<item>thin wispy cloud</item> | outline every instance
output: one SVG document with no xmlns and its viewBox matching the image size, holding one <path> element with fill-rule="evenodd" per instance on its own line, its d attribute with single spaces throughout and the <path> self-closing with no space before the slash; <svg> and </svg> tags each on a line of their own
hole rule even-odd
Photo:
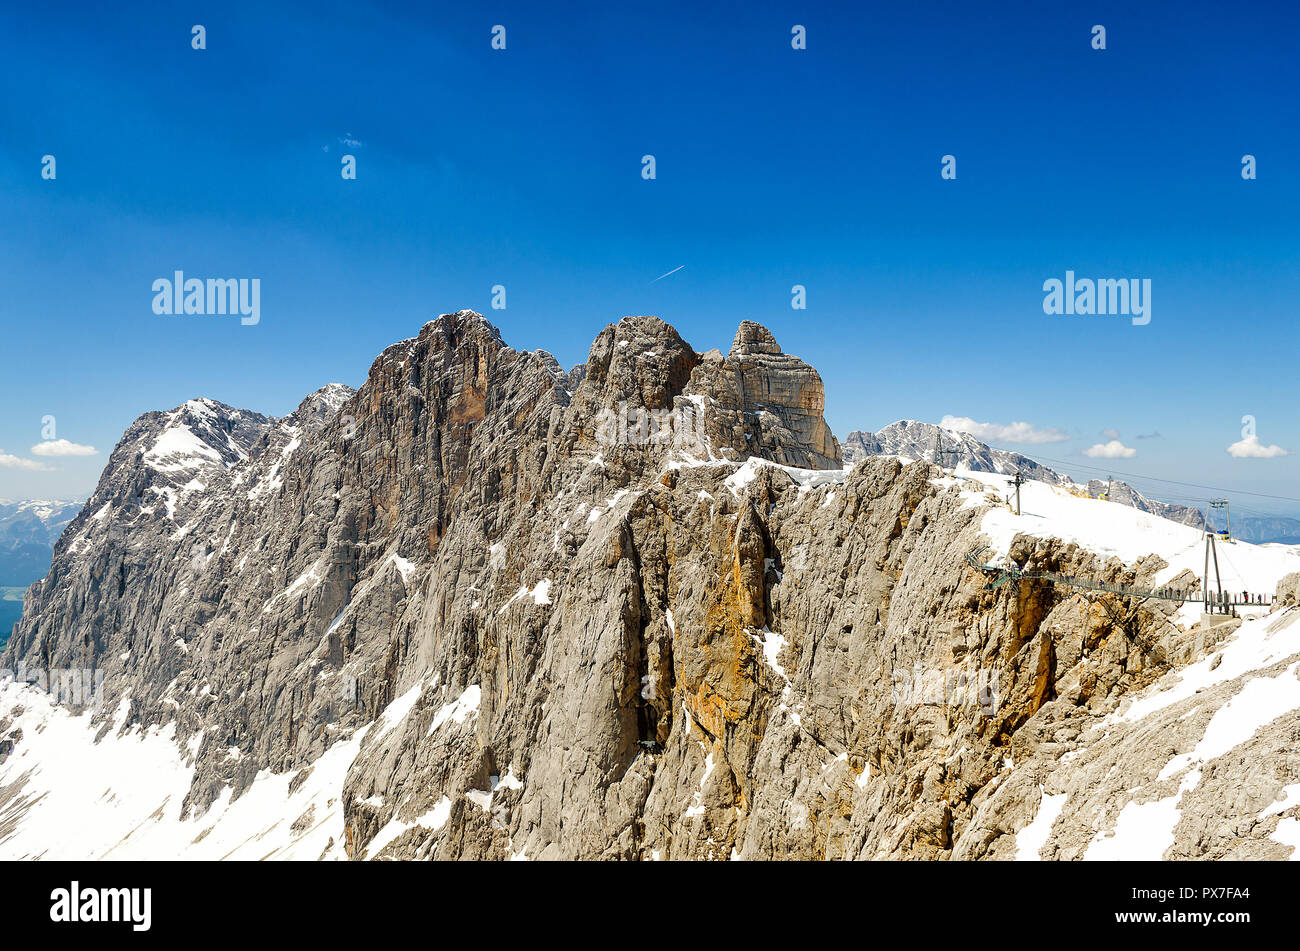
<svg viewBox="0 0 1300 951">
<path fill-rule="evenodd" d="M 350 133 L 345 133 L 344 136 L 337 138 L 336 142 L 346 148 L 355 148 L 364 147 L 364 143 L 355 137 Z M 326 145 L 321 148 L 326 153 L 330 152 L 331 145 Z"/>
<path fill-rule="evenodd" d="M 9 454 L 0 450 L 0 468 L 18 469 L 28 471 L 54 471 L 42 461 L 26 459 Z"/>
<path fill-rule="evenodd" d="M 1228 446 L 1226 451 L 1235 458 L 1276 458 L 1290 455 L 1289 451 L 1277 445 L 1263 445 L 1256 434 L 1251 434 L 1239 441 Z"/>
<path fill-rule="evenodd" d="M 960 417 L 945 415 L 939 424 L 945 428 L 967 433 L 984 440 L 998 442 L 1024 444 L 1039 444 L 1066 441 L 1069 437 L 1068 433 L 1056 427 L 1038 427 L 1028 422 L 1016 421 L 1009 424 L 976 421 L 968 417 Z"/>
<path fill-rule="evenodd" d="M 1084 450 L 1082 454 L 1090 458 L 1111 459 L 1122 459 L 1133 458 L 1138 454 L 1136 449 L 1124 445 L 1118 440 L 1112 440 L 1103 444 L 1096 444 Z"/>
<path fill-rule="evenodd" d="M 92 446 L 79 444 L 60 438 L 61 439 L 43 441 L 31 447 L 31 453 L 38 456 L 49 457 L 78 456 L 93 456 L 99 452 Z"/>
</svg>

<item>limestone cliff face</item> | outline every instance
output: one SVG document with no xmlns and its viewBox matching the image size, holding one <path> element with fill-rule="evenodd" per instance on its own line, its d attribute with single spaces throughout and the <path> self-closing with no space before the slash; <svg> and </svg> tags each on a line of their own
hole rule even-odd
<svg viewBox="0 0 1300 951">
<path fill-rule="evenodd" d="M 797 358 L 783 353 L 768 329 L 750 321 L 742 321 L 726 358 L 714 351 L 706 355 L 700 372 L 693 376 L 687 393 L 703 395 L 710 403 L 711 434 L 728 450 L 727 457 L 742 460 L 754 454 L 784 464 L 807 468 L 831 468 L 843 465 L 839 447 L 823 418 L 825 403 L 824 387 L 817 371 Z"/>
<path fill-rule="evenodd" d="M 871 457 L 847 472 L 822 416 L 824 393 L 815 370 L 781 351 L 766 329 L 744 322 L 728 355 L 698 353 L 662 320 L 630 316 L 599 333 L 585 365 L 566 374 L 547 353 L 513 351 L 479 314 L 446 314 L 377 357 L 360 391 L 330 386 L 280 421 L 202 401 L 136 421 L 115 451 L 97 491 L 60 543 L 48 579 L 32 588 L 4 665 L 94 666 L 106 671 L 106 708 L 128 707 L 127 726 L 171 721 L 196 760 L 189 808 L 201 812 L 228 786 L 243 790 L 261 769 L 304 772 L 341 739 L 364 736 L 344 783 L 342 840 L 352 858 L 1004 858 L 1044 793 L 1088 777 L 1095 810 L 1111 818 L 1133 795 L 1124 770 L 1106 772 L 1088 740 L 1126 694 L 1205 651 L 1158 613 L 1029 583 L 993 589 L 962 557 L 980 543 L 980 518 L 998 499 L 977 499 L 926 464 Z M 1128 566 L 1055 541 L 1017 540 L 1018 562 L 1107 581 L 1147 579 L 1162 565 L 1152 560 Z M 699 411 L 703 424 L 656 441 L 610 440 L 600 414 L 620 408 Z M 1176 719 L 1156 745 L 1186 743 Z"/>
</svg>

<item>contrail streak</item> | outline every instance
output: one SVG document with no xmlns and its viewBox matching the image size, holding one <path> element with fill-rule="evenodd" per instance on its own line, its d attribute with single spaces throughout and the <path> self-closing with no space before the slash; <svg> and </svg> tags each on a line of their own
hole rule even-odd
<svg viewBox="0 0 1300 951">
<path fill-rule="evenodd" d="M 673 269 L 650 282 L 650 283 L 654 283 L 686 267 L 683 265 Z"/>
</svg>

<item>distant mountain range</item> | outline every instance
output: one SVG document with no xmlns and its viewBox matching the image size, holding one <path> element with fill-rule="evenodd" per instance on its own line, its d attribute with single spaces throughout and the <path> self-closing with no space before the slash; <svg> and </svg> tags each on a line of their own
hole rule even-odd
<svg viewBox="0 0 1300 951">
<path fill-rule="evenodd" d="M 83 502 L 76 500 L 0 500 L 0 586 L 25 586 L 44 576 L 50 565 L 53 547 L 65 528 L 81 509 Z"/>
<path fill-rule="evenodd" d="M 1012 475 L 1018 472 L 1030 479 L 1085 492 L 1093 497 L 1102 497 L 1107 492 L 1107 482 L 1096 479 L 1080 483 L 1020 453 L 992 448 L 966 433 L 915 420 L 900 420 L 875 433 L 854 431 L 844 440 L 842 451 L 845 462 L 854 462 L 872 455 L 892 455 L 935 462 L 936 449 L 943 454 L 942 461 L 947 466 L 959 465 L 973 471 Z M 1196 508 L 1149 499 L 1123 481 L 1112 481 L 1109 498 L 1113 501 L 1178 522 L 1200 528 L 1206 525 L 1204 514 Z"/>
<path fill-rule="evenodd" d="M 915 420 L 900 420 L 875 433 L 852 431 L 843 441 L 842 450 L 844 461 L 852 463 L 872 455 L 893 455 L 935 462 L 936 438 L 946 466 L 960 465 L 973 471 L 1011 475 L 1019 471 L 1027 478 L 1084 491 L 1094 497 L 1101 497 L 1107 491 L 1107 483 L 1099 478 L 1080 483 L 1020 453 L 992 448 L 966 433 Z M 1300 544 L 1300 519 L 1278 516 L 1251 516 L 1233 515 L 1232 520 L 1232 537 L 1252 543 Z M 1110 500 L 1202 529 L 1207 525 L 1205 513 L 1198 508 L 1149 499 L 1124 481 L 1111 481 Z"/>
<path fill-rule="evenodd" d="M 1232 520 L 1232 533 L 1234 537 L 1248 542 L 1262 543 L 1300 544 L 1300 519 L 1284 517 L 1246 516 L 1233 515 Z"/>
<path fill-rule="evenodd" d="M 1021 454 L 992 448 L 966 433 L 915 420 L 900 420 L 875 433 L 854 431 L 845 439 L 842 452 L 846 462 L 854 462 L 871 455 L 893 455 L 933 461 L 937 438 L 939 450 L 946 453 L 944 464 L 950 467 L 957 464 L 974 471 L 989 472 L 1012 475 L 1019 470 L 1027 477 L 1052 484 L 1065 486 L 1073 484 L 1073 480 Z"/>
<path fill-rule="evenodd" d="M 22 590 L 34 581 L 44 577 L 51 564 L 53 548 L 64 529 L 75 517 L 83 502 L 68 500 L 0 500 L 0 649 L 4 646 L 14 625 L 20 616 L 22 607 Z"/>
</svg>

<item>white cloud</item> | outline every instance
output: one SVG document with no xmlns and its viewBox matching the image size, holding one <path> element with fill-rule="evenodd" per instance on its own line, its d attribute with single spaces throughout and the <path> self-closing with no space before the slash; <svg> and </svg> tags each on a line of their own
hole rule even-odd
<svg viewBox="0 0 1300 951">
<path fill-rule="evenodd" d="M 1069 438 L 1068 434 L 1055 427 L 1038 428 L 1027 422 L 1013 422 L 1008 425 L 978 422 L 970 418 L 945 415 L 940 423 L 941 427 L 968 433 L 978 438 L 992 441 L 1025 444 L 1036 444 L 1065 441 Z"/>
<path fill-rule="evenodd" d="M 43 456 L 89 456 L 97 454 L 97 450 L 92 446 L 76 444 L 61 438 L 56 440 L 46 440 L 31 447 L 31 451 L 34 455 Z"/>
<path fill-rule="evenodd" d="M 1257 435 L 1251 434 L 1239 441 L 1228 446 L 1226 451 L 1235 458 L 1274 458 L 1290 455 L 1289 451 L 1277 445 L 1265 446 L 1261 444 Z"/>
<path fill-rule="evenodd" d="M 49 466 L 38 460 L 25 459 L 0 451 L 0 468 L 21 469 L 29 471 L 53 471 Z"/>
<path fill-rule="evenodd" d="M 1083 451 L 1084 455 L 1091 458 L 1101 458 L 1108 459 L 1131 458 L 1137 455 L 1137 450 L 1123 445 L 1119 440 L 1112 440 L 1104 444 L 1097 444 Z"/>
<path fill-rule="evenodd" d="M 1116 429 L 1109 428 L 1102 430 L 1100 434 L 1105 438 L 1109 440 L 1117 440 L 1120 438 L 1120 434 Z"/>
</svg>

